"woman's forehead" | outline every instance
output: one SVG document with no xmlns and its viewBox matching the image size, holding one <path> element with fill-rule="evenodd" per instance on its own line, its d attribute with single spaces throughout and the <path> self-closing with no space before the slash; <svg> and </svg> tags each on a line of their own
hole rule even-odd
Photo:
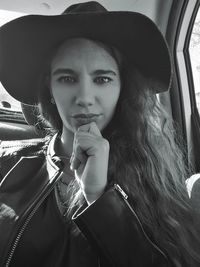
<svg viewBox="0 0 200 267">
<path fill-rule="evenodd" d="M 78 48 L 87 47 L 91 49 L 102 50 L 107 50 L 105 49 L 106 45 L 104 43 L 97 41 L 85 38 L 69 38 L 71 39 L 67 39 L 63 42 L 62 42 L 57 49 L 55 54 L 58 54 L 69 49 L 74 50 L 72 49 L 77 50 Z"/>
<path fill-rule="evenodd" d="M 53 69 L 61 66 L 66 67 L 73 67 L 79 66 L 82 64 L 93 64 L 93 67 L 102 67 L 106 68 L 106 66 L 112 67 L 113 68 L 118 69 L 117 63 L 113 56 L 100 44 L 94 41 L 88 39 L 80 38 L 73 38 L 75 39 L 70 39 L 65 41 L 57 50 L 54 56 L 51 64 L 51 68 Z"/>
</svg>

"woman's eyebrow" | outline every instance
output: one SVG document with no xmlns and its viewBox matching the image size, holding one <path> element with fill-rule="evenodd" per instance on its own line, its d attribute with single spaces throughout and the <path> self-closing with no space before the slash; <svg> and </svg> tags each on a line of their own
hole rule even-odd
<svg viewBox="0 0 200 267">
<path fill-rule="evenodd" d="M 116 72 L 112 70 L 107 70 L 99 69 L 94 71 L 90 74 L 95 75 L 101 75 L 110 74 L 116 76 L 117 75 Z"/>
<path fill-rule="evenodd" d="M 67 74 L 75 75 L 75 71 L 73 69 L 67 68 L 59 68 L 55 70 L 54 70 L 52 74 L 52 75 Z M 116 76 L 117 75 L 115 71 L 111 70 L 108 70 L 98 69 L 93 71 L 89 74 L 94 75 L 104 75 L 108 74 Z"/>
<path fill-rule="evenodd" d="M 56 69 L 55 71 L 53 71 L 52 75 L 53 75 L 64 74 L 62 73 L 66 74 L 70 74 L 74 75 L 75 73 L 75 71 L 69 68 L 60 68 Z"/>
</svg>

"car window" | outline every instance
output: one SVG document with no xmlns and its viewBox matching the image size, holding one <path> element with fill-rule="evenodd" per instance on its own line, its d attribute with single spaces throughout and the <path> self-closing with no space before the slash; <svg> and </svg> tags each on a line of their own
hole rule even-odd
<svg viewBox="0 0 200 267">
<path fill-rule="evenodd" d="M 0 108 L 11 109 L 9 110 L 17 111 L 21 111 L 21 107 L 20 102 L 16 100 L 11 96 L 10 96 L 4 88 L 2 84 L 0 82 L 0 100 L 1 98 L 0 104 Z"/>
<path fill-rule="evenodd" d="M 200 115 L 200 8 L 199 8 L 196 16 L 195 19 L 192 30 L 189 46 L 190 61 L 191 63 L 193 79 L 194 90 L 196 103 L 197 108 Z"/>
</svg>

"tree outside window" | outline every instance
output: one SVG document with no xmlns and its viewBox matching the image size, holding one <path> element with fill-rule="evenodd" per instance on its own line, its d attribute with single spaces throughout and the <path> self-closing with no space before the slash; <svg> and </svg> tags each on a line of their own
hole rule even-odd
<svg viewBox="0 0 200 267">
<path fill-rule="evenodd" d="M 189 47 L 189 51 L 191 63 L 192 68 L 194 85 L 196 101 L 197 107 L 200 115 L 200 10 L 199 8 L 194 24 L 191 36 Z"/>
</svg>

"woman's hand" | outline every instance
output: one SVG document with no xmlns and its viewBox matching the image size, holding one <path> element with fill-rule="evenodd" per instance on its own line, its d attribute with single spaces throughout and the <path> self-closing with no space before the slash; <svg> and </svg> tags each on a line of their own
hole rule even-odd
<svg viewBox="0 0 200 267">
<path fill-rule="evenodd" d="M 90 123 L 85 125 L 80 126 L 74 136 L 73 151 L 71 159 L 71 169 L 75 171 L 75 176 L 79 183 L 86 199 L 89 205 L 93 202 L 103 193 L 107 183 L 107 176 L 109 153 L 109 142 L 103 138 L 95 122 Z"/>
</svg>

